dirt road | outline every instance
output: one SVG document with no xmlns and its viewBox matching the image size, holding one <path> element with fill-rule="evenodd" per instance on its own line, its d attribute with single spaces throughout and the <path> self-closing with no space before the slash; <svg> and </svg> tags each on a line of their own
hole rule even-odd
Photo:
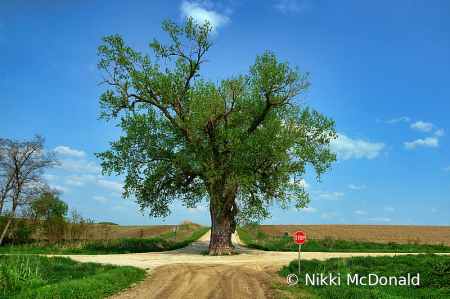
<svg viewBox="0 0 450 299">
<path fill-rule="evenodd" d="M 274 290 L 269 288 L 273 282 L 286 283 L 285 279 L 275 274 L 282 266 L 299 257 L 297 252 L 268 252 L 245 248 L 235 233 L 231 238 L 239 255 L 229 256 L 203 256 L 198 254 L 208 249 L 210 237 L 210 231 L 191 245 L 181 249 L 160 253 L 146 253 L 111 255 L 74 255 L 66 256 L 81 262 L 91 262 L 106 263 L 118 265 L 128 265 L 146 269 L 149 275 L 147 279 L 138 285 L 127 291 L 110 297 L 115 299 L 136 298 L 268 298 L 275 298 Z M 301 259 L 316 259 L 323 260 L 333 257 L 400 255 L 402 254 L 376 253 L 327 253 L 305 252 L 301 254 Z"/>
</svg>

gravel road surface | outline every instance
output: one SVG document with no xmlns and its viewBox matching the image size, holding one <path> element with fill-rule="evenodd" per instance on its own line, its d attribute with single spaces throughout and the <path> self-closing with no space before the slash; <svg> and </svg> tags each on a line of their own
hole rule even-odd
<svg viewBox="0 0 450 299">
<path fill-rule="evenodd" d="M 269 288 L 274 282 L 287 283 L 284 279 L 276 273 L 281 267 L 298 258 L 298 252 L 269 252 L 246 248 L 239 239 L 236 233 L 232 235 L 232 241 L 240 255 L 228 256 L 203 256 L 198 254 L 208 249 L 210 238 L 209 232 L 191 245 L 181 249 L 159 253 L 145 253 L 106 255 L 63 255 L 77 261 L 84 262 L 93 262 L 109 264 L 134 266 L 147 270 L 148 276 L 144 281 L 128 290 L 110 297 L 115 299 L 136 298 L 268 298 L 276 298 L 274 290 Z M 334 257 L 402 255 L 389 253 L 335 253 L 305 252 L 301 254 L 301 259 L 316 259 L 323 260 Z"/>
</svg>

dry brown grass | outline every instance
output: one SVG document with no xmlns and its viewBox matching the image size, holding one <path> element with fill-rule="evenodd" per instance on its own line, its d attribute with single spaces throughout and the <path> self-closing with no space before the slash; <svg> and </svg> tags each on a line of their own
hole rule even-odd
<svg viewBox="0 0 450 299">
<path fill-rule="evenodd" d="M 169 225 L 147 226 L 129 226 L 107 225 L 103 225 L 93 224 L 92 227 L 91 235 L 90 239 L 105 239 L 105 229 L 107 229 L 108 239 L 110 240 L 117 239 L 140 238 L 147 239 L 162 235 L 168 233 L 172 232 L 172 228 L 177 225 Z M 44 240 L 46 239 L 38 230 L 32 237 L 33 239 L 38 240 Z M 80 239 L 85 239 L 84 235 Z"/>
<path fill-rule="evenodd" d="M 144 226 L 122 226 L 116 225 L 94 224 L 90 224 L 91 230 L 88 239 L 92 240 L 97 239 L 111 240 L 118 239 L 123 239 L 136 238 L 147 239 L 173 232 L 173 227 L 177 226 L 179 227 L 187 225 L 190 230 L 180 230 L 176 235 L 190 235 L 192 230 L 197 230 L 204 227 L 187 220 L 183 220 L 179 225 L 166 225 Z M 47 239 L 39 229 L 32 235 L 32 239 L 37 240 L 45 240 Z M 86 239 L 86 236 L 83 234 L 80 239 L 82 240 Z"/>
</svg>

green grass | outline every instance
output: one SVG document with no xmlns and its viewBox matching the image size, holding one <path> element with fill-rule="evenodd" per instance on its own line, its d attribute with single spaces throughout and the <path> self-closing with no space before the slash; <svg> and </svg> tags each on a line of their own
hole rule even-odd
<svg viewBox="0 0 450 299">
<path fill-rule="evenodd" d="M 332 258 L 325 261 L 313 260 L 301 260 L 301 275 L 298 274 L 298 261 L 294 260 L 288 266 L 284 266 L 278 273 L 286 278 L 290 273 L 298 275 L 299 283 L 295 286 L 281 285 L 275 285 L 274 288 L 290 292 L 295 297 L 300 297 L 299 294 L 309 295 L 313 298 L 353 298 L 357 299 L 372 298 L 450 298 L 450 256 L 440 256 L 433 254 L 422 254 L 418 255 L 406 255 L 390 257 L 365 257 L 341 258 Z M 347 285 L 347 273 L 352 277 L 356 274 L 368 277 L 369 274 L 375 274 L 379 277 L 406 277 L 409 272 L 413 277 L 420 273 L 420 282 L 419 286 L 384 285 L 364 286 L 352 284 Z M 306 273 L 310 276 L 320 274 L 328 277 L 330 273 L 334 276 L 341 277 L 341 285 L 312 285 L 310 280 L 306 286 Z"/>
<path fill-rule="evenodd" d="M 420 242 L 409 242 L 412 244 L 400 244 L 392 242 L 386 244 L 370 242 L 348 241 L 327 237 L 321 240 L 309 239 L 301 246 L 301 251 L 306 252 L 369 252 L 392 253 L 446 253 L 450 252 L 450 247 L 446 246 L 442 244 L 436 245 L 420 244 Z M 238 227 L 237 230 L 239 237 L 248 247 L 266 251 L 294 251 L 298 252 L 299 246 L 293 241 L 293 237 L 291 236 L 285 238 L 281 236 L 266 236 L 261 230 L 259 224 L 254 226 Z"/>
<path fill-rule="evenodd" d="M 145 270 L 140 269 L 128 266 L 122 266 L 106 265 L 95 263 L 82 263 L 74 261 L 68 258 L 56 257 L 49 258 L 45 256 L 16 254 L 0 255 L 0 298 L 86 298 L 104 298 L 115 294 L 128 287 L 132 284 L 143 280 L 146 276 Z"/>
<path fill-rule="evenodd" d="M 51 244 L 47 242 L 41 243 L 35 243 L 16 246 L 7 245 L 0 247 L 0 253 L 10 253 L 45 254 L 81 254 L 85 255 L 114 254 L 139 253 L 144 252 L 159 252 L 173 250 L 185 247 L 197 240 L 207 232 L 211 228 L 205 227 L 198 230 L 193 230 L 189 237 L 184 237 L 180 234 L 177 234 L 177 243 L 174 244 L 174 238 L 175 234 L 173 232 L 160 236 L 154 238 L 141 240 L 137 238 L 110 240 L 107 242 L 100 240 L 84 241 L 73 245 L 69 242 L 62 242 L 55 244 Z M 185 225 L 187 230 L 189 226 Z"/>
</svg>

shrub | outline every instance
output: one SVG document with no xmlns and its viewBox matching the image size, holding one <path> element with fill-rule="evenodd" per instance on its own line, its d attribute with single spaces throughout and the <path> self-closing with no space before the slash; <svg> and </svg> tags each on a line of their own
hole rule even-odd
<svg viewBox="0 0 450 299">
<path fill-rule="evenodd" d="M 56 216 L 57 217 L 51 217 L 48 219 L 42 222 L 42 225 L 43 233 L 48 239 L 50 243 L 54 243 L 62 241 L 68 230 L 68 223 L 64 217 L 60 217 Z"/>
<path fill-rule="evenodd" d="M 35 232 L 36 228 L 35 226 L 28 226 L 26 220 L 22 219 L 13 218 L 7 233 L 4 243 L 10 243 L 15 244 L 24 243 L 28 243 L 29 240 L 32 234 Z M 0 216 L 0 234 L 3 232 L 6 225 L 9 217 L 5 216 Z"/>
</svg>

